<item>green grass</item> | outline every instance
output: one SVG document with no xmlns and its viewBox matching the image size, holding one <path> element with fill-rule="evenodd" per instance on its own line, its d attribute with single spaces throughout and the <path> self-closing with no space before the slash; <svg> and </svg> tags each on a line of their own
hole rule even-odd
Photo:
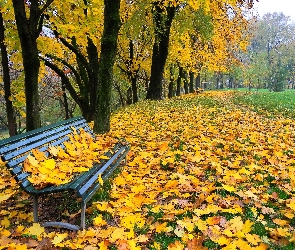
<svg viewBox="0 0 295 250">
<path fill-rule="evenodd" d="M 280 116 L 286 118 L 295 118 L 295 91 L 289 90 L 288 91 L 278 92 L 252 92 L 236 91 L 233 98 L 233 102 L 237 105 L 247 108 L 258 113 L 259 114 L 264 115 L 270 118 Z"/>
</svg>

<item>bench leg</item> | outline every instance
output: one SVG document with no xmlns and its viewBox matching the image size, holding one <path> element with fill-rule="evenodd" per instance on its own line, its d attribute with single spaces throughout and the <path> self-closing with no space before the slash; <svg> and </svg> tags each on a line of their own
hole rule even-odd
<svg viewBox="0 0 295 250">
<path fill-rule="evenodd" d="M 37 223 L 38 221 L 38 196 L 33 195 L 33 210 L 34 222 Z"/>
<path fill-rule="evenodd" d="M 86 207 L 86 203 L 82 202 L 81 205 L 81 228 L 82 230 L 85 229 L 85 219 Z"/>
</svg>

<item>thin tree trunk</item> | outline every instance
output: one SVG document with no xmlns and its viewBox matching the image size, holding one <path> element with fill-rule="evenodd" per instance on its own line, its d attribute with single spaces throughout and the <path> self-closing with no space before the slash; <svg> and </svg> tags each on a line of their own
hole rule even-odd
<svg viewBox="0 0 295 250">
<path fill-rule="evenodd" d="M 176 96 L 180 96 L 181 94 L 181 81 L 183 73 L 181 72 L 183 72 L 183 68 L 181 67 L 179 67 L 179 72 L 177 80 L 177 83 Z"/>
<path fill-rule="evenodd" d="M 131 83 L 132 91 L 133 103 L 137 103 L 138 101 L 137 84 L 137 72 L 131 72 Z M 134 46 L 133 41 L 131 38 L 129 45 L 130 55 L 130 69 L 133 66 L 134 62 Z"/>
<path fill-rule="evenodd" d="M 161 2 L 159 1 L 154 3 L 153 8 L 153 20 L 155 28 L 155 41 L 153 46 L 153 50 L 151 71 L 151 75 L 150 82 L 146 98 L 154 100 L 159 100 L 163 98 L 162 94 L 163 88 L 162 82 L 164 70 L 165 65 L 168 54 L 169 40 L 170 30 L 173 18 L 174 18 L 175 14 L 176 7 L 167 7 L 161 6 Z"/>
<path fill-rule="evenodd" d="M 170 69 L 170 79 L 168 89 L 168 98 L 172 98 L 174 95 L 174 87 L 173 89 L 174 85 L 174 79 L 172 70 L 172 66 Z"/>
<path fill-rule="evenodd" d="M 194 72 L 190 72 L 189 74 L 190 78 L 189 87 L 189 92 L 192 93 L 194 92 Z"/>
<path fill-rule="evenodd" d="M 65 119 L 69 119 L 70 117 L 69 107 L 67 98 L 65 85 L 63 81 L 64 81 L 62 78 L 62 83 L 61 85 L 63 93 L 63 103 L 65 111 Z"/>
<path fill-rule="evenodd" d="M 131 80 L 132 84 L 132 89 L 133 103 L 137 103 L 138 101 L 137 85 L 137 78 L 136 76 L 132 76 Z"/>
<path fill-rule="evenodd" d="M 185 71 L 183 74 L 184 84 L 184 88 L 185 94 L 188 94 L 189 93 L 189 89 L 187 76 L 187 72 Z"/>
<path fill-rule="evenodd" d="M 100 68 L 99 71 L 99 86 L 97 95 L 97 103 L 95 112 L 94 123 L 94 133 L 105 133 L 110 130 L 111 100 L 111 92 L 113 81 L 113 68 L 115 60 L 117 48 L 117 42 L 119 30 L 121 25 L 119 12 L 120 10 L 120 0 L 104 0 L 104 29 L 101 42 Z"/>
<path fill-rule="evenodd" d="M 116 83 L 116 81 L 114 81 L 114 86 L 117 91 L 119 95 L 120 103 L 121 101 L 121 106 L 125 106 L 125 100 L 124 100 L 122 92 L 120 87 L 119 84 Z"/>
<path fill-rule="evenodd" d="M 200 82 L 201 78 L 200 77 L 200 73 L 198 73 L 196 79 L 196 90 L 200 88 L 201 88 L 201 83 Z"/>
<path fill-rule="evenodd" d="M 12 102 L 10 99 L 11 95 L 10 82 L 11 84 L 9 70 L 9 66 L 7 50 L 6 46 L 4 42 L 5 36 L 4 31 L 5 33 L 4 22 L 3 17 L 1 11 L 0 13 L 0 46 L 2 62 L 3 73 L 4 91 L 4 95 L 6 106 L 6 114 L 8 122 L 9 135 L 12 136 L 17 134 L 17 130 L 16 119 Z"/>
<path fill-rule="evenodd" d="M 130 86 L 127 90 L 127 105 L 131 105 L 132 103 L 132 89 Z"/>
</svg>

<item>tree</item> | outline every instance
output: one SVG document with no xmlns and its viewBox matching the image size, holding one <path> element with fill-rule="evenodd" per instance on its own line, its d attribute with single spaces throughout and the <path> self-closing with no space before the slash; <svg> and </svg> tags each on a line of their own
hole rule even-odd
<svg viewBox="0 0 295 250">
<path fill-rule="evenodd" d="M 113 81 L 113 66 L 114 66 L 117 49 L 117 43 L 119 30 L 121 25 L 120 16 L 120 0 L 104 0 L 104 27 L 101 44 L 100 64 L 99 73 L 99 85 L 97 95 L 97 101 L 94 120 L 94 133 L 104 133 L 110 131 L 110 112 L 111 92 Z"/>
<path fill-rule="evenodd" d="M 139 99 L 140 94 L 138 90 L 140 82 L 139 81 L 144 71 L 146 72 L 150 70 L 151 46 L 153 39 L 151 20 L 151 16 L 146 12 L 144 4 L 138 3 L 138 7 L 134 2 L 130 2 L 129 7 L 125 6 L 125 10 L 131 9 L 129 15 L 124 15 L 130 17 L 127 19 L 125 18 L 121 29 L 119 38 L 118 43 L 118 50 L 116 64 L 117 68 L 119 68 L 122 81 L 127 81 L 131 83 L 127 86 L 127 91 L 132 89 L 132 100 L 127 101 L 131 103 L 136 103 Z M 122 19 L 123 14 L 122 12 L 121 19 Z"/>
<path fill-rule="evenodd" d="M 17 28 L 21 46 L 22 52 L 23 64 L 25 75 L 25 85 L 26 107 L 26 127 L 27 131 L 35 129 L 41 126 L 39 104 L 38 81 L 39 72 L 40 64 L 38 52 L 37 39 L 42 29 L 43 22 L 44 18 L 44 13 L 47 8 L 54 0 L 41 1 L 35 0 L 28 1 L 12 0 Z M 27 11 L 29 14 L 27 18 Z"/>
<path fill-rule="evenodd" d="M 152 63 L 151 68 L 151 75 L 150 82 L 146 98 L 149 99 L 162 99 L 162 81 L 164 70 L 165 65 L 168 54 L 169 41 L 170 31 L 171 25 L 176 12 L 176 8 L 175 4 L 170 4 L 166 7 L 167 6 L 162 5 L 160 1 L 153 2 L 152 11 L 154 26 L 155 39 L 153 47 Z"/>
<path fill-rule="evenodd" d="M 5 30 L 3 16 L 1 11 L 0 13 L 0 44 L 1 56 L 1 60 L 3 71 L 4 93 L 5 100 L 6 104 L 6 114 L 8 123 L 9 135 L 12 136 L 17 134 L 16 118 L 11 98 L 11 82 L 9 68 L 9 64 L 8 57 L 7 48 L 5 44 Z"/>
<path fill-rule="evenodd" d="M 294 24 L 290 23 L 290 19 L 282 13 L 268 13 L 255 23 L 254 35 L 250 42 L 248 49 L 248 53 L 244 55 L 244 59 L 247 65 L 245 75 L 248 76 L 246 80 L 256 87 L 262 87 L 264 86 L 270 90 L 275 92 L 283 90 L 292 73 L 293 69 L 292 65 L 294 60 L 294 43 L 295 39 L 294 28 Z"/>
</svg>

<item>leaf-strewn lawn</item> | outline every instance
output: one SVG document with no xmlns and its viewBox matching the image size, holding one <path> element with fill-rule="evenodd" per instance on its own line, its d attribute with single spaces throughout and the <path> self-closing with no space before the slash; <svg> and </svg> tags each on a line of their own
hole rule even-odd
<svg viewBox="0 0 295 250">
<path fill-rule="evenodd" d="M 189 95 L 159 102 L 147 101 L 121 110 L 112 116 L 112 131 L 104 137 L 125 138 L 132 146 L 127 165 L 111 182 L 109 195 L 104 190 L 99 193 L 93 203 L 88 205 L 88 216 L 90 220 L 86 230 L 75 233 L 64 230 L 49 230 L 32 223 L 32 205 L 27 196 L 17 189 L 3 167 L 0 183 L 1 192 L 0 197 L 0 249 L 24 249 L 31 247 L 38 249 L 171 249 L 294 249 L 295 205 L 295 121 L 287 116 L 278 118 L 277 114 L 269 116 L 272 111 L 254 113 L 253 103 L 248 107 L 242 104 L 242 98 L 252 98 L 252 95 L 231 92 L 206 92 L 200 95 Z M 75 217 L 69 208 L 62 207 L 61 211 L 68 213 L 69 218 Z"/>
</svg>

